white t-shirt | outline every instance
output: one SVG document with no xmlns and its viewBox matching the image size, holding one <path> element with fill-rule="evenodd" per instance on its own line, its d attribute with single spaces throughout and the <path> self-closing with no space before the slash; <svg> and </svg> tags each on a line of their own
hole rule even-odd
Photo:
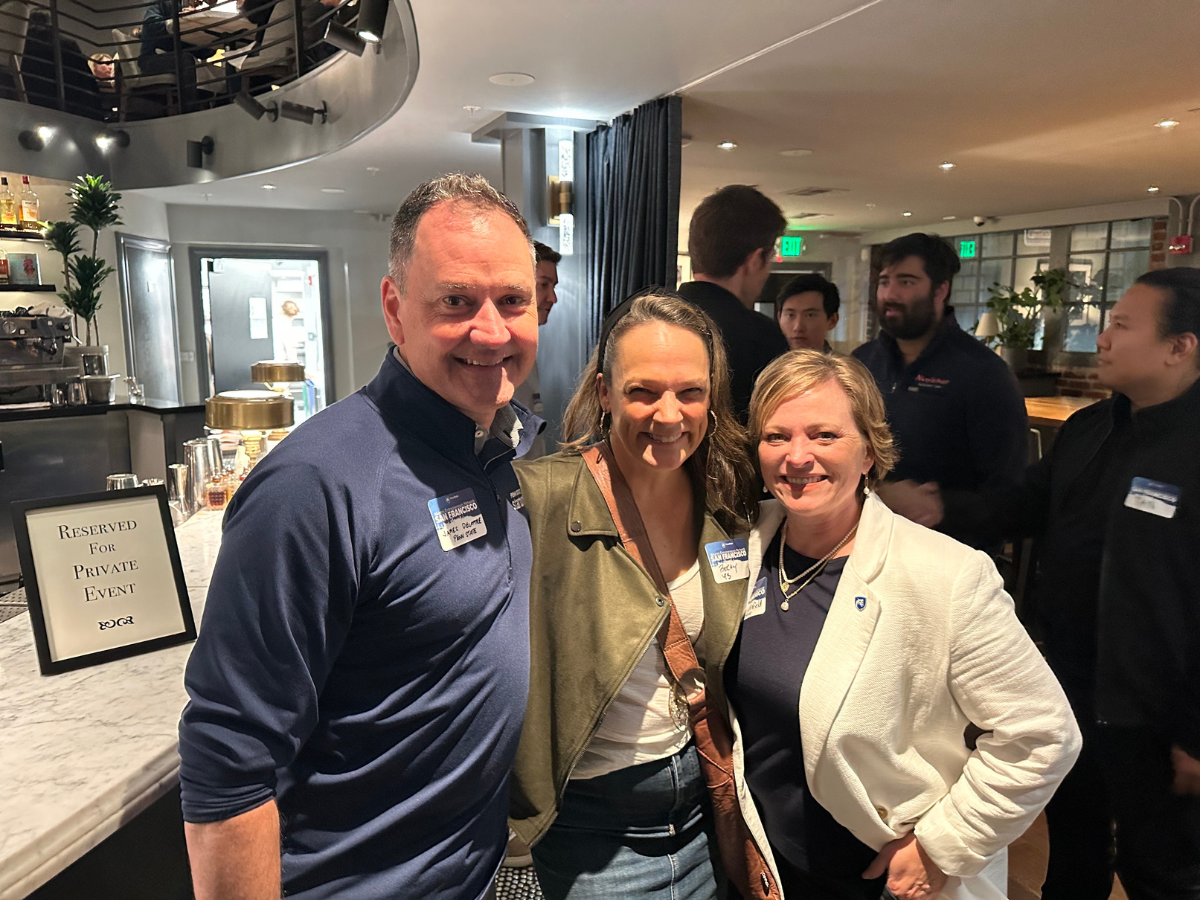
<svg viewBox="0 0 1200 900">
<path fill-rule="evenodd" d="M 684 749 L 691 736 L 688 727 L 678 728 L 672 716 L 672 690 L 670 677 L 660 644 L 654 637 L 610 707 L 571 775 L 572 779 L 594 778 L 626 767 L 668 757 Z M 698 560 L 689 570 L 667 585 L 685 630 L 694 645 L 702 630 L 704 617 L 701 581 Z"/>
</svg>

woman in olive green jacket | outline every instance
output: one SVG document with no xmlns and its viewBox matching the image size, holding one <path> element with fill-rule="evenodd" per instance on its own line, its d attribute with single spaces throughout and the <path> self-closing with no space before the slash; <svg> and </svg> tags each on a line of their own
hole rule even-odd
<svg viewBox="0 0 1200 900">
<path fill-rule="evenodd" d="M 627 481 L 674 602 L 704 670 L 710 706 L 725 711 L 721 672 L 740 625 L 746 582 L 746 496 L 754 475 L 745 452 L 745 436 L 730 410 L 727 363 L 717 327 L 704 313 L 669 291 L 638 294 L 612 312 L 565 417 L 564 433 L 573 440 L 557 455 L 516 466 L 532 530 L 534 556 L 530 598 L 532 668 L 529 703 L 511 783 L 511 826 L 532 848 L 542 890 L 548 900 L 594 900 L 622 897 L 711 899 L 717 896 L 707 792 L 677 687 L 673 683 L 656 636 L 669 613 L 668 603 L 644 568 L 624 549 L 603 495 L 580 454 L 586 446 L 604 440 L 612 478 Z"/>
</svg>

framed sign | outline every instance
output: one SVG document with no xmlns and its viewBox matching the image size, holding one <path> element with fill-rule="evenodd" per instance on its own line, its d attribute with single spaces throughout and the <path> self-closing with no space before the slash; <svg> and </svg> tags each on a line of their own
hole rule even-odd
<svg viewBox="0 0 1200 900">
<path fill-rule="evenodd" d="M 196 633 L 164 486 L 157 486 L 11 503 L 14 529 L 42 675 L 56 674 L 193 641 Z"/>
</svg>

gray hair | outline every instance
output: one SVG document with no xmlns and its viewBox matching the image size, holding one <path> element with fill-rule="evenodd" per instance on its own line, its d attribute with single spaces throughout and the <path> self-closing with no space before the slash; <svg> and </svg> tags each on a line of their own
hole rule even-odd
<svg viewBox="0 0 1200 900">
<path fill-rule="evenodd" d="M 481 210 L 495 210 L 509 217 L 518 226 L 528 242 L 532 261 L 534 253 L 534 245 L 527 223 L 513 202 L 489 183 L 481 174 L 450 173 L 422 184 L 412 191 L 401 205 L 392 221 L 390 239 L 389 273 L 403 292 L 405 283 L 406 270 L 414 252 L 416 233 L 421 217 L 436 205 L 445 202 L 456 201 L 469 204 Z"/>
</svg>

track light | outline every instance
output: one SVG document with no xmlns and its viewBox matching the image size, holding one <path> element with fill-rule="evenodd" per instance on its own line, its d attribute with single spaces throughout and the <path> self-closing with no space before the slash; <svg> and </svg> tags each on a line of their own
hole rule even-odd
<svg viewBox="0 0 1200 900">
<path fill-rule="evenodd" d="M 130 135 L 127 131 L 120 129 L 116 129 L 99 133 L 94 137 L 95 146 L 103 152 L 106 152 L 114 146 L 122 148 L 128 147 L 132 141 Z"/>
<path fill-rule="evenodd" d="M 44 149 L 46 142 L 44 138 L 38 133 L 32 130 L 24 130 L 18 134 L 18 142 L 21 147 L 30 151 L 40 151 Z"/>
<path fill-rule="evenodd" d="M 187 165 L 192 168 L 205 168 L 205 157 L 211 155 L 215 148 L 215 140 L 210 136 L 206 136 L 199 141 L 187 140 Z"/>
<path fill-rule="evenodd" d="M 308 124 L 313 124 L 315 117 L 319 115 L 321 119 L 321 124 L 325 124 L 328 119 L 328 105 L 323 100 L 321 108 L 310 107 L 288 101 L 283 101 L 280 106 L 280 114 L 283 118 Z"/>
<path fill-rule="evenodd" d="M 276 121 L 279 116 L 279 107 L 273 102 L 264 106 L 246 92 L 242 91 L 235 96 L 235 104 L 258 121 L 267 114 L 272 122 Z"/>
<path fill-rule="evenodd" d="M 353 31 L 331 20 L 328 24 L 326 31 L 323 37 L 323 41 L 338 49 L 351 53 L 356 56 L 361 57 L 366 47 L 366 41 Z"/>
<path fill-rule="evenodd" d="M 391 0 L 361 0 L 357 26 L 359 36 L 370 43 L 379 43 L 383 35 Z"/>
</svg>

